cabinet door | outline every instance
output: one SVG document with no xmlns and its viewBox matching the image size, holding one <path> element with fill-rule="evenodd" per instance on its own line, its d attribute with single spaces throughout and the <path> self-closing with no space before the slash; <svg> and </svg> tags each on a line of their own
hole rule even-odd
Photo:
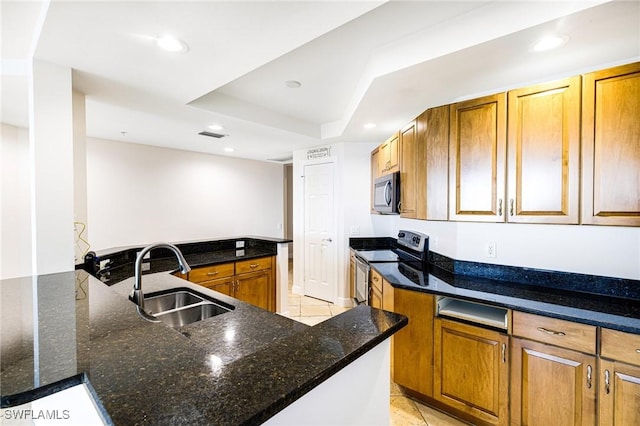
<svg viewBox="0 0 640 426">
<path fill-rule="evenodd" d="M 508 425 L 508 391 L 509 387 L 507 354 L 508 336 L 499 332 L 440 318 L 435 318 L 434 371 L 434 397 L 447 405 L 488 424 Z"/>
<path fill-rule="evenodd" d="M 206 281 L 198 283 L 198 284 L 210 289 L 224 294 L 229 296 L 233 296 L 234 277 L 228 277 L 214 280 Z"/>
<path fill-rule="evenodd" d="M 582 159 L 583 163 L 582 224 L 610 225 L 640 226 L 640 118 L 640 62 L 583 75 Z"/>
<path fill-rule="evenodd" d="M 425 176 L 426 184 L 426 209 L 425 218 L 429 220 L 448 220 L 449 158 L 449 105 L 429 109 L 418 118 L 418 147 L 424 147 L 425 152 L 424 156 L 426 164 Z M 422 205 L 418 195 L 418 208 Z"/>
<path fill-rule="evenodd" d="M 399 385 L 427 396 L 433 396 L 433 331 L 434 309 L 434 296 L 430 294 L 395 288 L 393 299 L 393 311 L 408 316 L 409 324 L 396 333 L 393 337 L 393 380 Z"/>
<path fill-rule="evenodd" d="M 399 132 L 396 132 L 379 147 L 379 161 L 380 159 L 379 167 L 380 175 L 391 173 L 395 172 L 399 170 Z"/>
<path fill-rule="evenodd" d="M 615 426 L 640 425 L 640 367 L 634 366 L 612 361 L 601 359 L 599 371 L 600 372 L 598 400 L 599 400 L 599 425 L 604 426 Z"/>
<path fill-rule="evenodd" d="M 510 91 L 508 95 L 508 163 L 507 220 L 511 222 L 577 224 L 579 219 L 580 99 L 580 76 L 559 81 Z"/>
<path fill-rule="evenodd" d="M 506 97 L 503 93 L 453 104 L 450 108 L 450 137 L 449 198 L 450 220 L 469 221 L 498 222 L 504 221 L 505 204 L 504 202 L 505 186 L 506 138 Z"/>
<path fill-rule="evenodd" d="M 273 303 L 275 299 L 271 296 L 274 294 L 274 287 L 272 277 L 271 270 L 257 271 L 259 272 L 248 273 L 236 276 L 236 280 L 234 296 L 238 299 L 267 310 L 274 311 Z"/>
<path fill-rule="evenodd" d="M 408 218 L 416 218 L 417 174 L 417 166 L 418 160 L 417 156 L 416 135 L 416 124 L 415 120 L 401 130 L 399 139 L 400 157 L 400 216 Z"/>
<path fill-rule="evenodd" d="M 511 424 L 516 425 L 540 426 L 557 425 L 594 425 L 596 420 L 595 402 L 597 385 L 595 357 L 578 352 L 518 338 L 512 338 L 511 364 Z"/>
<path fill-rule="evenodd" d="M 371 189 L 370 202 L 370 206 L 371 212 L 375 212 L 374 207 L 374 183 L 375 179 L 381 176 L 381 172 L 380 165 L 381 161 L 380 159 L 381 155 L 379 147 L 372 151 L 371 156 L 371 180 L 370 185 Z"/>
</svg>

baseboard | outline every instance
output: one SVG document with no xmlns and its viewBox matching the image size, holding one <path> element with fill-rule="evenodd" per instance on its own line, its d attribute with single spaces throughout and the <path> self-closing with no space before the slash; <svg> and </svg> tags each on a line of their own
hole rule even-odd
<svg viewBox="0 0 640 426">
<path fill-rule="evenodd" d="M 336 304 L 337 306 L 346 307 L 353 307 L 354 305 L 353 299 L 349 298 L 338 297 L 336 300 Z"/>
<path fill-rule="evenodd" d="M 292 293 L 295 294 L 300 295 L 304 295 L 304 290 L 303 286 L 299 286 L 294 284 L 292 287 Z"/>
</svg>

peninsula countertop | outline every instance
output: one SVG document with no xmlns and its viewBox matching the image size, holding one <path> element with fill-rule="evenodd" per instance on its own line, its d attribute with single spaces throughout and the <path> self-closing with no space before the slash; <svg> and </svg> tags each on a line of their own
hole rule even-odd
<svg viewBox="0 0 640 426">
<path fill-rule="evenodd" d="M 0 385 L 3 407 L 22 403 L 44 386 L 50 384 L 62 386 L 68 379 L 84 373 L 93 387 L 100 402 L 115 424 L 254 424 L 264 422 L 407 324 L 406 317 L 361 305 L 312 327 L 263 310 L 165 273 L 145 275 L 142 288 L 147 292 L 178 287 L 190 288 L 234 306 L 233 311 L 176 329 L 143 320 L 127 297 L 133 282 L 129 279 L 109 287 L 83 271 L 70 272 L 0 281 L 2 310 L 2 373 Z"/>
</svg>

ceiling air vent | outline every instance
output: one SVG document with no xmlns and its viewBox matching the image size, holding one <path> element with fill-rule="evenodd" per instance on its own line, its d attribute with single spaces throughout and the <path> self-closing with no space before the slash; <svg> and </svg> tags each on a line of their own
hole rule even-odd
<svg viewBox="0 0 640 426">
<path fill-rule="evenodd" d="M 217 133 L 205 131 L 203 131 L 197 134 L 201 135 L 216 138 L 222 138 L 227 136 L 229 135 Z"/>
</svg>

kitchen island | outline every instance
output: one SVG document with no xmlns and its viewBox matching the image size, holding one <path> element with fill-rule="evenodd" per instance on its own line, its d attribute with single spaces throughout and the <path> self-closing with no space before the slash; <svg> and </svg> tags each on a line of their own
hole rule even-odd
<svg viewBox="0 0 640 426">
<path fill-rule="evenodd" d="M 143 291 L 148 292 L 179 287 L 192 289 L 233 306 L 233 311 L 175 329 L 161 323 L 151 323 L 141 318 L 127 296 L 132 286 L 132 279 L 126 279 L 109 287 L 84 271 L 71 272 L 1 281 L 2 325 L 0 344 L 2 351 L 2 374 L 0 384 L 3 407 L 13 406 L 42 395 L 42 389 L 52 392 L 63 389 L 80 375 L 86 376 L 104 410 L 115 424 L 260 424 L 285 411 L 338 374 L 346 372 L 378 347 L 387 349 L 378 368 L 388 378 L 388 338 L 407 323 L 406 317 L 362 306 L 311 327 L 193 284 L 164 272 L 143 276 Z M 388 400 L 388 388 L 378 389 Z"/>
</svg>

